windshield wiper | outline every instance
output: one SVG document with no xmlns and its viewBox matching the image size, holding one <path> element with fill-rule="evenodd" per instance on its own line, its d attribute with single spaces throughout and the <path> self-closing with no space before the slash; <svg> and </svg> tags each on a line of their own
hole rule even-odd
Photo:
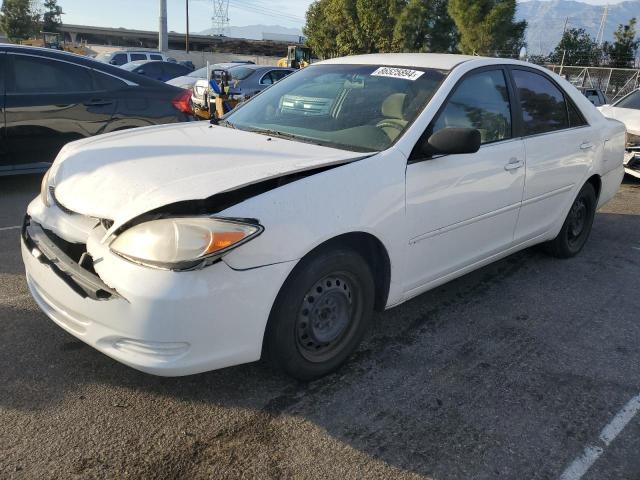
<svg viewBox="0 0 640 480">
<path fill-rule="evenodd" d="M 214 116 L 215 117 L 211 117 L 210 124 L 218 126 L 222 126 L 233 129 L 237 129 L 237 127 L 232 123 L 226 120 L 220 120 Z"/>
<path fill-rule="evenodd" d="M 297 139 L 303 141 L 305 140 L 305 138 L 293 134 L 272 129 L 265 129 L 252 127 L 247 129 L 248 131 L 265 135 L 269 136 L 282 138 L 289 139 Z"/>
</svg>

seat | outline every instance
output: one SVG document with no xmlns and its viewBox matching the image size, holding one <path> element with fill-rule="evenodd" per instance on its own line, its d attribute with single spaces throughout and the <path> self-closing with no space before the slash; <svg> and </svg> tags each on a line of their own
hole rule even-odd
<svg viewBox="0 0 640 480">
<path fill-rule="evenodd" d="M 393 142 L 404 129 L 408 123 L 404 115 L 405 106 L 407 95 L 403 93 L 393 93 L 384 100 L 381 106 L 381 113 L 385 118 L 376 124 L 376 126 L 384 131 L 390 139 Z"/>
</svg>

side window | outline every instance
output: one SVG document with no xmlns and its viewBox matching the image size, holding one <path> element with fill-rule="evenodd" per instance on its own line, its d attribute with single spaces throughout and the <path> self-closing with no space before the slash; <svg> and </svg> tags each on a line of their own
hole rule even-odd
<svg viewBox="0 0 640 480">
<path fill-rule="evenodd" d="M 5 56 L 7 56 L 3 53 L 0 53 L 0 95 L 4 95 L 5 91 L 5 73 L 7 70 L 7 68 L 5 68 Z M 4 107 L 4 98 L 0 103 L 0 107 Z M 4 122 L 3 118 L 1 122 L 0 120 L 0 124 Z"/>
<path fill-rule="evenodd" d="M 151 54 L 150 57 L 151 60 L 163 60 L 163 57 L 160 55 L 155 54 Z"/>
<path fill-rule="evenodd" d="M 482 143 L 484 144 L 511 138 L 512 134 L 512 121 L 508 90 L 503 70 L 494 70 L 492 71 L 484 71 L 467 76 L 457 86 L 433 124 L 433 133 L 439 130 L 450 127 L 459 127 L 474 128 L 480 130 Z"/>
<path fill-rule="evenodd" d="M 34 56 L 13 55 L 14 73 L 14 84 L 9 93 L 16 93 L 20 94 L 27 93 L 41 94 L 46 93 L 61 93 L 84 92 L 93 90 L 90 69 L 53 59 L 33 57 Z"/>
<path fill-rule="evenodd" d="M 133 54 L 130 54 L 130 61 L 147 60 L 147 58 L 146 54 L 135 53 L 131 53 Z"/>
<path fill-rule="evenodd" d="M 265 74 L 260 81 L 260 84 L 266 85 L 270 85 L 274 83 L 275 83 L 273 76 L 272 77 L 273 72 L 272 71 Z"/>
<path fill-rule="evenodd" d="M 540 74 L 522 70 L 513 70 L 513 76 L 519 95 L 523 118 L 524 135 L 534 135 L 569 128 L 568 110 L 563 93 L 551 81 Z"/>
<path fill-rule="evenodd" d="M 94 79 L 95 85 L 97 90 L 111 91 L 119 89 L 128 86 L 125 82 L 115 77 L 93 70 Z"/>
<path fill-rule="evenodd" d="M 578 109 L 573 103 L 570 99 L 567 103 L 568 112 L 569 120 L 569 127 L 576 127 L 583 126 L 587 125 L 587 123 L 583 116 Z"/>
<path fill-rule="evenodd" d="M 271 72 L 271 73 L 274 83 L 278 81 L 287 76 L 287 75 L 292 72 L 285 70 L 275 70 Z"/>
<path fill-rule="evenodd" d="M 128 58 L 127 54 L 121 53 L 117 53 L 119 54 L 114 55 L 110 63 L 111 63 L 118 66 L 128 63 Z"/>
</svg>

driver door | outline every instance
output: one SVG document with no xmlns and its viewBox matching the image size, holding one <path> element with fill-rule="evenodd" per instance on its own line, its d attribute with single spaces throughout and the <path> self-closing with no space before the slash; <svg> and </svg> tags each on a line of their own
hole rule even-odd
<svg viewBox="0 0 640 480">
<path fill-rule="evenodd" d="M 470 71 L 457 85 L 423 135 L 426 140 L 433 132 L 449 127 L 470 127 L 480 130 L 482 141 L 480 150 L 473 154 L 436 156 L 422 159 L 418 144 L 409 161 L 406 174 L 406 211 L 409 249 L 405 290 L 409 297 L 433 285 L 457 276 L 461 270 L 499 253 L 511 246 L 523 194 L 525 170 L 525 154 L 523 141 L 513 135 L 512 93 L 507 74 L 501 67 Z"/>
</svg>

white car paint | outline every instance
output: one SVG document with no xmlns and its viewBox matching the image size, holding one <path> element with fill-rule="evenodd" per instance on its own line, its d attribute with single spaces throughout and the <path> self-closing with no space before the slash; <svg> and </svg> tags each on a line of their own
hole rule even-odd
<svg viewBox="0 0 640 480">
<path fill-rule="evenodd" d="M 615 105 L 605 105 L 598 108 L 606 117 L 614 119 L 624 123 L 628 133 L 640 137 L 640 110 L 629 108 L 621 108 Z M 629 149 L 625 155 L 625 172 L 633 177 L 640 178 L 640 169 L 636 168 L 630 168 L 629 162 L 635 158 L 640 157 L 640 151 L 636 148 L 635 150 Z"/>
<path fill-rule="evenodd" d="M 22 252 L 31 291 L 41 308 L 62 328 L 115 359 L 140 370 L 159 375 L 185 375 L 260 359 L 263 337 L 269 313 L 282 284 L 302 257 L 318 246 L 344 233 L 364 232 L 378 239 L 388 254 L 391 271 L 387 309 L 451 279 L 524 248 L 556 237 L 578 191 L 591 176 L 598 176 L 602 184 L 599 207 L 614 197 L 623 176 L 624 127 L 618 122 L 605 119 L 582 94 L 560 77 L 540 68 L 561 86 L 586 117 L 589 126 L 485 145 L 474 155 L 452 155 L 407 165 L 410 152 L 455 85 L 468 72 L 491 65 L 533 65 L 511 60 L 431 54 L 383 54 L 332 59 L 321 64 L 362 64 L 436 68 L 451 71 L 421 113 L 393 146 L 379 153 L 360 153 L 296 142 L 202 123 L 153 127 L 101 136 L 69 144 L 56 159 L 50 174 L 55 180 L 55 196 L 61 205 L 46 206 L 38 196 L 29 206 L 28 216 L 66 240 L 85 243 L 99 278 L 122 296 L 103 302 L 81 297 L 23 244 Z M 182 272 L 149 268 L 126 260 L 110 250 L 107 240 L 121 226 L 143 213 L 178 201 L 197 200 L 257 183 L 265 179 L 331 166 L 336 166 L 253 196 L 215 213 L 220 217 L 258 219 L 265 229 L 261 235 L 224 255 L 221 261 L 200 270 Z M 113 226 L 99 224 L 98 218 L 114 220 Z"/>
</svg>

